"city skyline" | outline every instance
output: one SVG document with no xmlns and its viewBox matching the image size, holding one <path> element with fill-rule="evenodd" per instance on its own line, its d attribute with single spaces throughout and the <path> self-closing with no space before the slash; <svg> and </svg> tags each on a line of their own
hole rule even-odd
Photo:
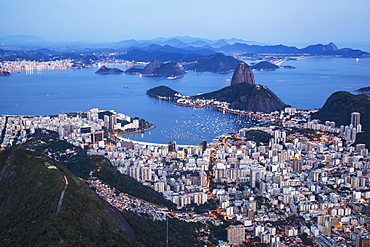
<svg viewBox="0 0 370 247">
<path fill-rule="evenodd" d="M 0 17 L 0 37 L 11 35 L 31 35 L 41 37 L 51 41 L 75 41 L 110 42 L 131 39 L 149 39 L 159 37 L 188 36 L 213 39 L 230 38 L 235 37 L 250 41 L 304 45 L 315 43 L 327 43 L 332 41 L 341 44 L 356 42 L 364 43 L 370 40 L 368 35 L 370 28 L 367 24 L 370 18 L 366 13 L 370 6 L 370 2 L 363 0 L 358 0 L 350 2 L 342 0 L 338 1 L 330 0 L 323 2 L 287 0 L 278 1 L 264 0 L 256 2 L 239 0 L 228 2 L 219 0 L 211 2 L 207 0 L 203 1 L 171 2 L 164 0 L 157 1 L 143 0 L 133 2 L 112 0 L 103 4 L 84 0 L 78 1 L 51 1 L 39 0 L 31 2 L 22 0 L 3 2 L 4 12 Z"/>
</svg>

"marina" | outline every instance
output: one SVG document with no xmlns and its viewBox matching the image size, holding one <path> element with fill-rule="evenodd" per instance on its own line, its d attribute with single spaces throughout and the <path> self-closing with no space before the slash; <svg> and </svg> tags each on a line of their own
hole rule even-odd
<svg viewBox="0 0 370 247">
<path fill-rule="evenodd" d="M 233 110 L 210 107 L 205 108 L 187 107 L 176 105 L 172 102 L 151 97 L 144 93 L 148 90 L 158 86 L 165 85 L 182 94 L 189 96 L 207 93 L 229 86 L 232 74 L 220 74 L 205 72 L 196 72 L 188 71 L 183 78 L 175 80 L 168 80 L 164 77 L 141 77 L 134 75 L 96 75 L 95 72 L 99 67 L 80 69 L 61 69 L 33 70 L 34 74 L 24 70 L 7 77 L 0 77 L 2 88 L 0 95 L 0 114 L 29 115 L 52 115 L 73 112 L 85 112 L 92 108 L 112 110 L 126 114 L 133 117 L 143 118 L 157 127 L 149 131 L 124 137 L 137 141 L 166 144 L 170 141 L 175 141 L 179 144 L 190 145 L 197 145 L 204 140 L 211 142 L 213 138 L 226 133 L 236 132 L 241 128 L 247 127 L 259 116 L 237 112 Z M 284 103 L 300 109 L 316 109 L 322 107 L 326 100 L 335 91 L 346 91 L 357 94 L 356 89 L 369 86 L 370 78 L 368 71 L 370 64 L 370 59 L 355 59 L 324 57 L 317 57 L 282 62 L 281 66 L 287 65 L 297 67 L 293 70 L 281 69 L 269 72 L 263 71 L 254 71 L 256 83 L 265 85 L 279 97 Z M 126 70 L 130 65 L 110 64 L 109 67 Z"/>
</svg>

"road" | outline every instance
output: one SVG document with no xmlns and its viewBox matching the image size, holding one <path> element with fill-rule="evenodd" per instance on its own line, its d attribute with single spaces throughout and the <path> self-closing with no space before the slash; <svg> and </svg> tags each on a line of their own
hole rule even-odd
<svg viewBox="0 0 370 247">
<path fill-rule="evenodd" d="M 62 172 L 64 177 L 65 185 L 61 193 L 61 194 L 58 204 L 55 215 L 55 217 L 57 217 L 60 211 L 62 205 L 65 192 L 65 191 L 68 186 L 68 180 L 66 176 L 62 170 Z"/>
</svg>

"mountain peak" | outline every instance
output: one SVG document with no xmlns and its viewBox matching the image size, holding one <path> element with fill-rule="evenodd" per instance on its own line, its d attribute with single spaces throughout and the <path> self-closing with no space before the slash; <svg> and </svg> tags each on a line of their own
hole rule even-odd
<svg viewBox="0 0 370 247">
<path fill-rule="evenodd" d="M 250 67 L 244 62 L 243 62 L 239 64 L 235 70 L 231 81 L 231 86 L 240 83 L 245 83 L 250 85 L 254 85 L 255 83 L 255 81 L 253 73 Z"/>
<path fill-rule="evenodd" d="M 156 59 L 154 60 L 144 67 L 144 68 L 141 73 L 144 74 L 152 74 L 154 70 L 160 68 L 162 64 L 159 60 Z"/>
<path fill-rule="evenodd" d="M 332 42 L 331 42 L 326 46 L 329 48 L 334 51 L 338 51 L 339 50 L 337 46 Z"/>
</svg>

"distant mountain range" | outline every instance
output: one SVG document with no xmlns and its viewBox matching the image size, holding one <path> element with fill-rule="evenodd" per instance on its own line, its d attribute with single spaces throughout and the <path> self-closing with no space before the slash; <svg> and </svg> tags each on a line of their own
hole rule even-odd
<svg viewBox="0 0 370 247">
<path fill-rule="evenodd" d="M 360 50 L 356 50 L 349 48 L 344 48 L 340 49 L 332 42 L 326 45 L 320 44 L 310 45 L 304 48 L 298 48 L 293 46 L 279 45 L 268 45 L 252 41 L 247 41 L 235 38 L 213 40 L 202 38 L 196 38 L 188 36 L 179 36 L 167 38 L 158 38 L 147 40 L 137 40 L 133 39 L 107 43 L 60 42 L 51 42 L 39 37 L 24 35 L 15 35 L 11 36 L 0 37 L 0 49 L 22 49 L 27 50 L 31 49 L 38 50 L 43 48 L 47 48 L 59 52 L 72 52 L 76 51 L 91 52 L 123 52 L 134 51 L 149 52 L 162 51 L 186 54 L 191 54 L 210 55 L 217 52 L 246 54 L 250 55 L 257 54 L 294 55 L 311 55 L 315 56 L 322 55 L 327 55 L 349 57 L 370 57 L 369 53 Z"/>
</svg>

